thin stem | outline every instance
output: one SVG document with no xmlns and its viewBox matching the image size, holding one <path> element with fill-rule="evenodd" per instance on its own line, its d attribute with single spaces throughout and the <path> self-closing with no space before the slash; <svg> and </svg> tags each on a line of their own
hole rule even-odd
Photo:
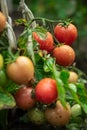
<svg viewBox="0 0 87 130">
<path fill-rule="evenodd" d="M 7 29 L 7 34 L 9 42 L 9 45 L 12 50 L 17 48 L 16 42 L 16 38 L 13 30 L 9 23 L 7 21 L 6 25 Z"/>
<path fill-rule="evenodd" d="M 0 1 L 1 3 L 1 9 L 3 13 L 6 17 L 7 19 L 8 17 L 8 10 L 6 0 L 2 0 Z"/>
<path fill-rule="evenodd" d="M 1 0 L 1 7 L 2 11 L 6 17 L 7 19 L 6 26 L 7 30 L 7 34 L 9 43 L 9 47 L 10 46 L 12 50 L 17 48 L 16 41 L 16 37 L 12 27 L 12 20 L 8 13 L 8 9 L 6 0 Z"/>
<path fill-rule="evenodd" d="M 20 2 L 19 6 L 22 10 L 23 18 L 28 19 L 26 20 L 30 20 L 34 19 L 34 16 L 32 12 L 27 6 L 24 1 L 25 0 L 20 0 Z M 31 25 L 33 29 L 34 28 L 36 27 L 36 22 L 34 20 Z"/>
<path fill-rule="evenodd" d="M 31 22 L 38 21 L 42 21 L 42 23 L 44 19 L 44 22 L 53 23 L 60 23 L 62 21 L 60 20 L 53 20 L 45 18 L 38 17 L 33 19 L 32 19 L 29 24 L 29 26 L 33 23 Z"/>
<path fill-rule="evenodd" d="M 33 47 L 32 35 L 29 35 L 28 38 L 27 45 L 27 49 L 28 53 L 32 60 L 35 66 L 36 63 L 34 54 Z"/>
</svg>

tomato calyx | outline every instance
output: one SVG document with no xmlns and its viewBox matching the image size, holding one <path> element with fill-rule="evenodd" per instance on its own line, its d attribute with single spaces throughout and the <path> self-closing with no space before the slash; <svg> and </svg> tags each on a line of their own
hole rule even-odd
<svg viewBox="0 0 87 130">
<path fill-rule="evenodd" d="M 17 58 L 18 57 L 20 52 L 18 51 L 20 50 L 13 50 L 12 52 L 11 48 L 8 48 L 8 51 L 7 56 L 5 60 L 5 64 L 7 64 L 15 62 Z M 14 54 L 14 52 L 15 52 L 15 53 Z"/>
<path fill-rule="evenodd" d="M 73 22 L 69 19 L 65 20 L 61 20 L 61 22 L 57 25 L 59 25 L 61 26 L 66 28 Z"/>
</svg>

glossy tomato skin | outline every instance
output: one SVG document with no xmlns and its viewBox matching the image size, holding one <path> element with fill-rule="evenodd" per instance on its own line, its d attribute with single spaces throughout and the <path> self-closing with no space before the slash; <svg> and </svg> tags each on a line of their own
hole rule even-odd
<svg viewBox="0 0 87 130">
<path fill-rule="evenodd" d="M 52 35 L 50 32 L 47 32 L 46 37 L 45 39 L 40 38 L 40 36 L 35 32 L 33 32 L 33 36 L 34 40 L 35 40 L 39 43 L 40 47 L 41 50 L 45 50 L 50 53 L 53 49 L 54 47 L 54 43 Z"/>
<path fill-rule="evenodd" d="M 77 82 L 79 77 L 77 73 L 73 71 L 69 71 L 69 75 L 70 73 L 68 81 L 70 83 L 76 83 Z"/>
<path fill-rule="evenodd" d="M 45 78 L 40 81 L 39 82 L 36 86 L 35 91 L 36 100 L 44 104 L 50 104 L 54 102 L 57 98 L 58 94 L 56 82 L 54 79 L 49 78 Z"/>
<path fill-rule="evenodd" d="M 68 45 L 72 45 L 72 44 L 76 39 L 78 34 L 77 29 L 78 28 L 74 27 L 76 26 L 70 23 L 68 26 L 63 26 L 60 24 L 56 25 L 54 29 L 54 35 L 57 40 L 61 43 L 64 43 Z"/>
<path fill-rule="evenodd" d="M 1 33 L 4 29 L 6 24 L 6 19 L 5 15 L 1 12 L 0 13 L 0 31 Z"/>
<path fill-rule="evenodd" d="M 18 56 L 15 62 L 8 64 L 7 65 L 7 69 L 6 67 L 7 74 L 10 79 L 18 84 L 28 84 L 29 81 L 33 79 L 34 75 L 34 66 L 32 61 L 30 61 L 32 60 L 25 56 Z"/>
<path fill-rule="evenodd" d="M 39 125 L 45 124 L 46 122 L 45 114 L 44 111 L 43 111 L 40 109 L 36 107 L 31 108 L 33 109 L 29 109 L 28 114 L 29 120 L 33 123 Z"/>
<path fill-rule="evenodd" d="M 72 47 L 71 47 L 68 45 L 61 45 L 61 46 L 54 48 L 53 53 L 53 57 L 55 57 L 57 63 L 62 66 L 69 66 L 74 62 L 75 58 L 75 52 Z"/>
<path fill-rule="evenodd" d="M 62 105 L 60 101 L 57 101 L 56 104 L 57 105 L 53 108 L 49 108 L 45 111 L 45 115 L 49 123 L 54 126 L 63 126 L 69 123 L 69 122 L 71 115 L 71 111 L 70 106 L 67 102 L 66 107 L 66 108 Z"/>
<path fill-rule="evenodd" d="M 3 72 L 5 71 L 1 69 L 0 72 L 0 85 L 1 87 L 5 87 L 5 86 L 7 82 L 7 76 L 5 72 Z"/>
<path fill-rule="evenodd" d="M 28 87 L 24 86 L 26 87 L 22 87 L 16 91 L 15 95 L 14 95 L 17 106 L 23 110 L 27 110 L 31 108 L 35 105 L 35 98 L 32 98 L 32 94 L 33 88 L 32 87 Z"/>
</svg>

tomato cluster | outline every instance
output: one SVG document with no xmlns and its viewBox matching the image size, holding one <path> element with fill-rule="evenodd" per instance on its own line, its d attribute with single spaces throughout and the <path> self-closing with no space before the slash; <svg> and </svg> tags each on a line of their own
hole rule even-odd
<svg viewBox="0 0 87 130">
<path fill-rule="evenodd" d="M 29 120 L 37 124 L 42 124 L 47 122 L 54 126 L 62 126 L 68 124 L 71 118 L 71 116 L 73 112 L 71 112 L 71 108 L 73 104 L 79 103 L 79 99 L 77 95 L 76 96 L 77 89 L 75 85 L 78 85 L 79 77 L 77 72 L 76 72 L 72 69 L 68 69 L 74 65 L 76 55 L 74 50 L 71 46 L 75 41 L 77 37 L 78 33 L 76 26 L 73 24 L 65 22 L 64 21 L 54 26 L 53 31 L 53 35 L 50 30 L 49 32 L 46 27 L 40 27 L 32 28 L 29 25 L 27 20 L 25 25 L 22 19 L 20 23 L 24 24 L 25 28 L 24 32 L 20 35 L 18 40 L 17 42 L 18 44 L 16 50 L 10 47 L 11 51 L 11 53 L 8 49 L 4 51 L 7 53 L 1 53 L 0 56 L 0 86 L 3 90 L 7 90 L 7 86 L 12 87 L 14 91 L 10 91 L 16 103 L 17 108 L 21 109 L 27 113 Z M 5 19 L 1 13 L 0 12 L 0 32 L 2 31 L 3 34 L 6 22 Z M 18 88 L 14 88 L 10 83 L 10 86 L 9 85 L 9 81 L 16 84 Z M 72 100 L 70 100 L 70 95 L 71 97 Z M 2 30 L 1 28 L 2 26 L 3 28 Z M 3 22 L 1 22 L 2 19 Z"/>
</svg>

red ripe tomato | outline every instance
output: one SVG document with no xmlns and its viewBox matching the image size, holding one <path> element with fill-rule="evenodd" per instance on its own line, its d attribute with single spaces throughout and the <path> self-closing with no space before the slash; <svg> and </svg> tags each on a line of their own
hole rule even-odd
<svg viewBox="0 0 87 130">
<path fill-rule="evenodd" d="M 34 40 L 35 40 L 39 43 L 41 51 L 42 50 L 46 50 L 47 52 L 51 52 L 54 47 L 54 43 L 52 35 L 50 32 L 47 32 L 46 37 L 47 38 L 43 39 L 35 32 L 33 32 L 33 36 Z"/>
<path fill-rule="evenodd" d="M 75 58 L 75 51 L 72 49 L 74 48 L 72 48 L 68 45 L 62 45 L 58 47 L 56 47 L 53 51 L 53 56 L 55 57 L 57 64 L 61 65 L 62 66 L 68 66 L 72 64 L 74 62 Z"/>
<path fill-rule="evenodd" d="M 58 95 L 57 87 L 56 82 L 54 79 L 49 78 L 45 78 L 43 79 L 36 85 L 35 92 L 36 100 L 44 104 L 50 104 L 56 100 Z"/>
<path fill-rule="evenodd" d="M 64 43 L 68 45 L 72 45 L 72 44 L 76 39 L 78 34 L 77 29 L 78 28 L 74 27 L 76 26 L 70 23 L 69 25 L 63 26 L 62 26 L 61 22 L 60 24 L 57 24 L 54 29 L 54 35 L 57 40 L 61 43 Z"/>
<path fill-rule="evenodd" d="M 21 87 L 21 88 L 17 90 L 14 96 L 16 101 L 17 106 L 23 110 L 26 110 L 33 107 L 35 104 L 35 98 L 32 98 L 32 94 L 31 94 L 33 90 L 33 88 L 29 87 L 24 86 L 26 87 Z"/>
</svg>

